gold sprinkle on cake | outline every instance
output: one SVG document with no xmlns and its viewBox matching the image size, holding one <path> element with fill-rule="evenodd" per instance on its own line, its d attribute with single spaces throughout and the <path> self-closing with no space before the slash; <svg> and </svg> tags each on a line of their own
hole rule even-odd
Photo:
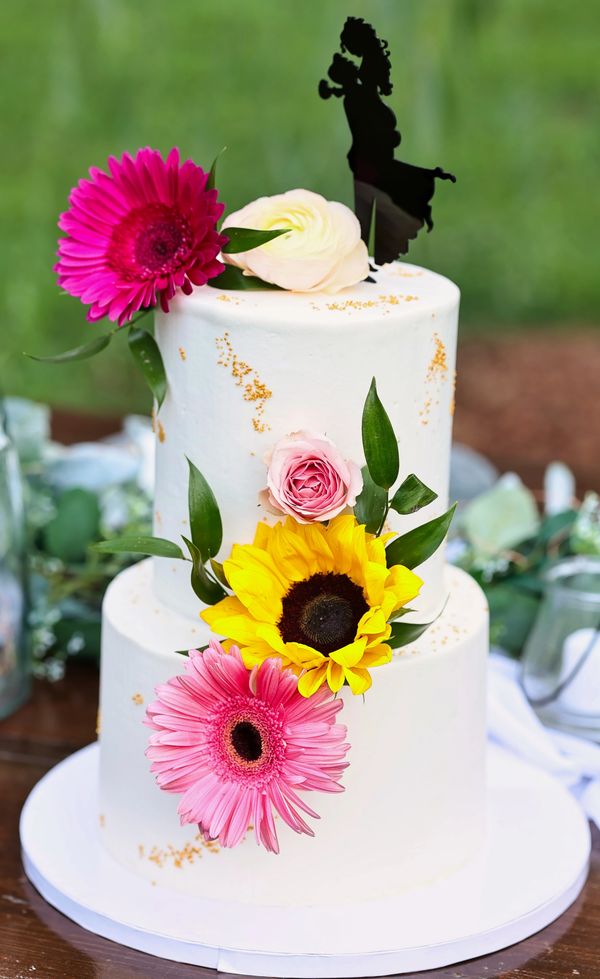
<svg viewBox="0 0 600 979">
<path fill-rule="evenodd" d="M 267 403 L 272 396 L 272 392 L 262 380 L 256 371 L 247 363 L 239 358 L 233 349 L 229 333 L 226 331 L 222 337 L 217 337 L 215 341 L 219 356 L 217 363 L 229 371 L 237 387 L 241 387 L 243 400 L 254 405 L 254 414 L 252 418 L 252 426 L 256 432 L 261 433 L 271 429 L 264 417 Z"/>
<path fill-rule="evenodd" d="M 392 263 L 384 263 L 381 267 L 381 271 L 386 270 L 394 276 L 404 278 L 414 278 L 422 276 L 424 273 L 424 269 L 415 269 L 411 270 L 403 268 L 401 264 L 394 262 Z"/>
<path fill-rule="evenodd" d="M 156 412 L 155 407 L 153 407 L 151 417 L 151 424 L 152 430 L 157 436 L 160 442 L 164 443 L 166 436 L 164 428 L 161 421 L 158 418 Z"/>
<path fill-rule="evenodd" d="M 185 843 L 182 847 L 176 847 L 169 843 L 164 849 L 153 845 L 147 855 L 142 844 L 137 847 L 140 858 L 146 857 L 151 862 L 161 869 L 168 866 L 179 869 L 186 865 L 192 865 L 200 859 L 205 852 L 215 854 L 219 853 L 221 848 L 217 841 L 211 840 L 205 840 L 201 834 L 197 834 L 192 842 Z"/>
<path fill-rule="evenodd" d="M 356 299 L 350 299 L 340 302 L 327 303 L 326 308 L 333 311 L 350 312 L 353 310 L 360 310 L 393 306 L 397 306 L 405 302 L 410 302 L 418 300 L 418 296 L 407 294 L 380 294 L 377 299 L 360 300 Z"/>
<path fill-rule="evenodd" d="M 181 345 L 178 349 L 181 360 L 184 361 L 187 359 L 187 355 L 185 350 Z"/>
<path fill-rule="evenodd" d="M 239 298 L 234 298 L 226 294 L 222 294 L 216 297 L 218 301 L 226 303 L 232 303 L 236 305 L 239 305 L 241 301 Z"/>
<path fill-rule="evenodd" d="M 452 394 L 449 407 L 450 415 L 453 416 L 455 412 L 455 397 L 456 383 L 457 373 L 455 369 L 452 374 Z"/>
<path fill-rule="evenodd" d="M 132 701 L 135 705 L 142 705 L 144 702 L 143 696 L 138 692 L 133 695 L 131 699 Z"/>
<path fill-rule="evenodd" d="M 435 346 L 435 351 L 427 370 L 427 380 L 430 381 L 436 377 L 445 376 L 448 371 L 448 366 L 446 348 L 443 342 L 437 333 L 433 333 L 433 338 Z"/>
</svg>

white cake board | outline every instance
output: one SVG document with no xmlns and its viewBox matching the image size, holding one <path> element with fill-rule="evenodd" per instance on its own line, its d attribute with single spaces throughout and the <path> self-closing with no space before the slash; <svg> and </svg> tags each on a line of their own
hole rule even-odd
<svg viewBox="0 0 600 979">
<path fill-rule="evenodd" d="M 480 861 L 439 882 L 383 901 L 354 905 L 287 908 L 245 906 L 239 903 L 201 900 L 155 885 L 118 865 L 99 841 L 97 789 L 99 747 L 91 744 L 56 766 L 33 789 L 23 809 L 20 831 L 25 870 L 30 880 L 49 903 L 85 928 L 113 941 L 163 958 L 213 968 L 223 972 L 282 977 L 357 977 L 380 976 L 437 968 L 499 950 L 533 934 L 560 916 L 578 896 L 586 879 L 590 849 L 588 822 L 572 797 L 557 781 L 492 746 L 488 758 L 488 841 Z"/>
</svg>

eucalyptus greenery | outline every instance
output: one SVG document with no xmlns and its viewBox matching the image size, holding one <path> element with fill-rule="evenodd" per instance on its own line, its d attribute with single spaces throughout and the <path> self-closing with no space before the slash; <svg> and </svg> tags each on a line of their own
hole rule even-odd
<svg viewBox="0 0 600 979">
<path fill-rule="evenodd" d="M 560 559 L 578 554 L 600 554 L 600 500 L 595 493 L 588 493 L 580 506 L 569 506 L 550 514 L 541 514 L 534 496 L 516 477 L 510 476 L 502 479 L 491 489 L 468 504 L 459 515 L 457 530 L 458 537 L 453 542 L 454 562 L 472 575 L 485 592 L 490 608 L 490 636 L 492 644 L 500 647 L 514 656 L 520 655 L 538 612 L 545 587 L 544 576 L 551 566 Z"/>
<path fill-rule="evenodd" d="M 124 534 L 142 536 L 151 530 L 151 501 L 134 482 L 110 490 L 110 502 L 106 493 L 75 487 L 59 492 L 46 481 L 43 473 L 32 468 L 26 484 L 29 549 L 29 611 L 28 618 L 34 675 L 50 679 L 61 679 L 67 660 L 73 656 L 97 660 L 100 652 L 101 605 L 105 590 L 114 577 L 134 560 L 129 552 L 97 553 L 89 546 L 110 532 L 105 515 L 107 503 L 117 507 L 121 515 L 121 529 Z"/>
</svg>

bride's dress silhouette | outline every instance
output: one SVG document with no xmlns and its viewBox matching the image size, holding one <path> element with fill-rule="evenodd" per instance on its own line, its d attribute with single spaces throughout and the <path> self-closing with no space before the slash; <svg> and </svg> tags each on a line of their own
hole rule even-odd
<svg viewBox="0 0 600 979">
<path fill-rule="evenodd" d="M 425 224 L 430 231 L 433 226 L 431 203 L 437 178 L 455 182 L 455 177 L 438 167 L 432 170 L 414 166 L 395 159 L 394 152 L 401 140 L 394 113 L 382 100 L 381 96 L 391 94 L 389 50 L 386 41 L 380 40 L 372 27 L 361 19 L 349 17 L 341 34 L 341 50 L 362 59 L 359 65 L 337 52 L 327 72 L 333 86 L 323 79 L 318 88 L 322 98 L 341 97 L 353 139 L 347 158 L 354 176 L 355 211 L 360 223 L 363 240 L 368 244 L 373 217 L 375 221 L 374 260 L 378 264 L 393 260 L 408 251 L 409 242 Z"/>
</svg>

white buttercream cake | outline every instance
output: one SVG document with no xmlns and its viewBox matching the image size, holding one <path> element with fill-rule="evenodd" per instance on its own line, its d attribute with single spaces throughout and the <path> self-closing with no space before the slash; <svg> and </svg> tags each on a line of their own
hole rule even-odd
<svg viewBox="0 0 600 979">
<path fill-rule="evenodd" d="M 372 686 L 363 698 L 344 686 L 338 695 L 344 703 L 339 716 L 351 745 L 341 793 L 318 794 L 314 838 L 296 833 L 281 819 L 276 819 L 280 854 L 267 853 L 250 831 L 240 845 L 228 850 L 192 824 L 179 825 L 177 796 L 159 789 L 145 754 L 149 733 L 143 722 L 156 687 L 184 670 L 180 650 L 204 647 L 211 634 L 199 616 L 202 606 L 189 584 L 189 565 L 159 556 L 142 562 L 117 576 L 105 598 L 102 652 L 100 831 L 102 840 L 116 859 L 152 883 L 177 888 L 201 897 L 232 898 L 254 905 L 312 905 L 367 901 L 428 883 L 457 869 L 479 852 L 484 832 L 484 723 L 487 610 L 483 593 L 464 572 L 444 566 L 442 547 L 417 570 L 425 584 L 409 618 L 420 622 L 441 615 L 419 639 L 394 651 L 393 661 L 371 670 Z M 335 294 L 224 290 L 206 286 L 176 298 L 168 315 L 156 315 L 156 336 L 168 378 L 167 396 L 155 419 L 156 447 L 155 535 L 174 541 L 189 535 L 186 456 L 207 478 L 219 504 L 225 530 L 220 562 L 235 544 L 251 544 L 258 521 L 274 524 L 279 518 L 258 506 L 258 494 L 265 484 L 265 455 L 278 440 L 298 430 L 318 431 L 334 442 L 345 458 L 364 464 L 360 413 L 373 376 L 398 438 L 401 480 L 414 471 L 438 496 L 424 513 L 387 515 L 386 529 L 401 534 L 447 510 L 459 291 L 449 280 L 411 264 L 393 263 L 373 272 L 373 279 Z"/>
</svg>

